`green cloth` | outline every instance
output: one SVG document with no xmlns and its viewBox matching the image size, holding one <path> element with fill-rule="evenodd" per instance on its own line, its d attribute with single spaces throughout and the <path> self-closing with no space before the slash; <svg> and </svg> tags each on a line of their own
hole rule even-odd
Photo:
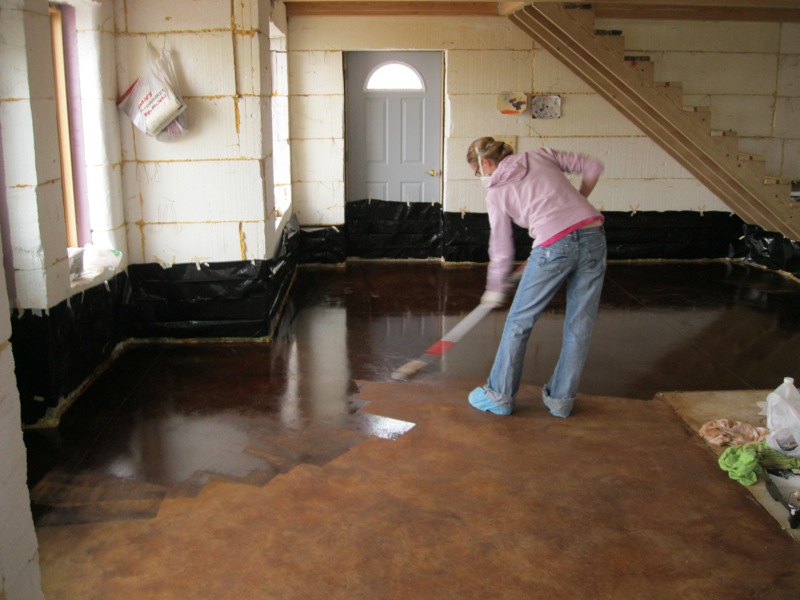
<svg viewBox="0 0 800 600">
<path fill-rule="evenodd" d="M 747 486 L 754 484 L 764 469 L 791 469 L 800 468 L 800 459 L 788 457 L 768 446 L 766 441 L 728 447 L 719 458 L 718 462 L 721 468 L 727 472 L 731 478 Z"/>
</svg>

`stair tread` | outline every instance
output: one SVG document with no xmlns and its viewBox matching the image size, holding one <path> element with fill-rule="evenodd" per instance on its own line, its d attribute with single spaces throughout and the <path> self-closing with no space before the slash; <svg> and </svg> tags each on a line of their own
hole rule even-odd
<svg viewBox="0 0 800 600">
<path fill-rule="evenodd" d="M 766 157 L 761 155 L 748 153 L 744 152 L 738 152 L 736 157 L 740 160 L 759 161 L 766 161 Z"/>
</svg>

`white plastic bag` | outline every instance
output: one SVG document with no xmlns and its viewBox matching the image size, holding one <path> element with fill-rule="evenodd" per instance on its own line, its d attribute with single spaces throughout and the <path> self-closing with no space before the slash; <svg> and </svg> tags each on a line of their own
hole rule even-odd
<svg viewBox="0 0 800 600">
<path fill-rule="evenodd" d="M 767 396 L 765 411 L 767 418 L 767 427 L 770 432 L 767 437 L 767 444 L 772 448 L 789 457 L 800 458 L 800 394 L 794 385 L 794 379 L 787 377 L 782 385 Z"/>
<path fill-rule="evenodd" d="M 144 72 L 130 87 L 117 102 L 118 107 L 127 114 L 138 129 L 160 141 L 167 141 L 183 135 L 188 131 L 188 124 L 185 113 L 186 106 L 181 97 L 170 52 L 163 47 L 160 52 L 148 44 L 149 61 Z"/>
<path fill-rule="evenodd" d="M 83 261 L 84 269 L 94 272 L 101 272 L 107 270 L 116 271 L 121 261 L 122 257 L 121 251 L 114 249 L 99 248 L 91 244 L 87 244 L 84 249 L 85 251 Z"/>
</svg>

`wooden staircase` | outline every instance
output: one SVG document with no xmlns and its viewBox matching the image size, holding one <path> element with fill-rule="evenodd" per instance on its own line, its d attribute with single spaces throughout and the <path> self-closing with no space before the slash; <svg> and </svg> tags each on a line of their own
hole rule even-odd
<svg viewBox="0 0 800 600">
<path fill-rule="evenodd" d="M 626 57 L 621 32 L 595 31 L 592 6 L 545 2 L 526 5 L 507 16 L 511 22 L 544 47 L 636 125 L 745 221 L 794 240 L 800 240 L 800 202 L 792 202 L 790 183 L 764 176 L 763 158 L 738 151 L 738 140 L 735 132 L 711 131 L 708 108 L 682 106 L 682 85 L 671 82 L 654 82 L 652 65 L 647 57 Z"/>
</svg>

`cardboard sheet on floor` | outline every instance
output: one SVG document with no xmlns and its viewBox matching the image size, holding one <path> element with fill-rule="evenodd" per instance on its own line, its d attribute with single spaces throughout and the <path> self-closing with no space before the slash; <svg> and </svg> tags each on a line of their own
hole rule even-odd
<svg viewBox="0 0 800 600">
<path fill-rule="evenodd" d="M 683 420 L 688 428 L 696 434 L 706 422 L 724 417 L 760 426 L 765 425 L 765 417 L 759 414 L 758 402 L 763 401 L 771 390 L 729 390 L 725 391 L 667 392 L 658 394 Z M 800 529 L 792 529 L 788 522 L 788 512 L 786 506 L 774 499 L 767 488 L 763 474 L 756 483 L 746 488 L 763 508 L 777 520 L 781 526 L 794 538 L 800 540 Z M 724 452 L 725 448 L 705 444 L 710 451 L 709 460 L 715 460 Z"/>
</svg>

